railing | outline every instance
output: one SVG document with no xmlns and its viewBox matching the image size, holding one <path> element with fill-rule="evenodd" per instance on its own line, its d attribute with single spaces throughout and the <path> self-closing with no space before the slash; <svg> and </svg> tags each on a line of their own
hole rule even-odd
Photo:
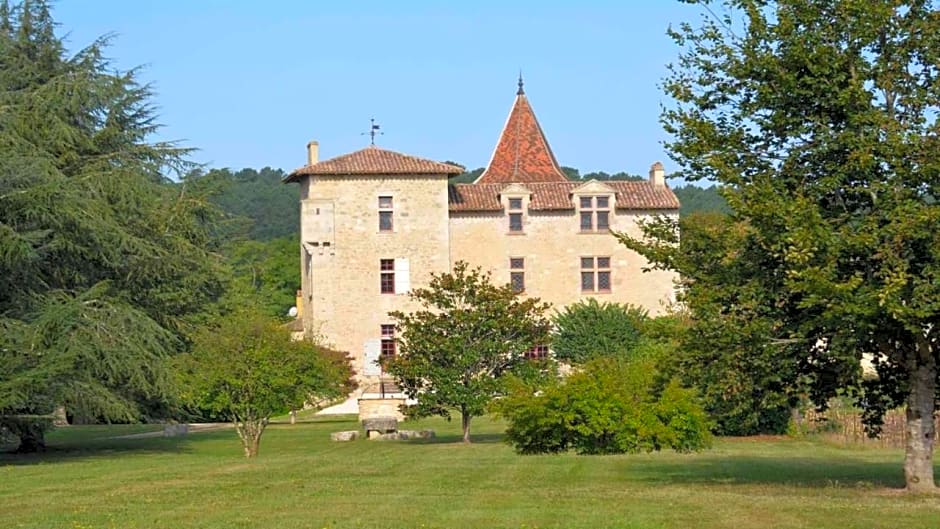
<svg viewBox="0 0 940 529">
<path fill-rule="evenodd" d="M 386 394 L 401 393 L 401 389 L 397 384 L 394 379 L 385 377 L 380 379 L 379 386 L 379 392 L 382 399 L 386 398 Z"/>
</svg>

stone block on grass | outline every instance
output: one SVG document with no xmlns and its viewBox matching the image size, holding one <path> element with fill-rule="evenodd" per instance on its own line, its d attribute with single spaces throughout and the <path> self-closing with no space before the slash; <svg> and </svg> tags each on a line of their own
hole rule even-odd
<svg viewBox="0 0 940 529">
<path fill-rule="evenodd" d="M 342 431 L 331 433 L 331 440 L 343 442 L 348 441 L 352 441 L 357 439 L 359 435 L 359 431 Z"/>
</svg>

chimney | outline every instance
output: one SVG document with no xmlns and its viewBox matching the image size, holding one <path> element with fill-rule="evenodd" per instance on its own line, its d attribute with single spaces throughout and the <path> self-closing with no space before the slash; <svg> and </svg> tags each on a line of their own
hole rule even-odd
<svg viewBox="0 0 940 529">
<path fill-rule="evenodd" d="M 317 141 L 310 141 L 307 145 L 307 152 L 308 156 L 307 165 L 313 165 L 318 162 L 319 150 L 319 145 Z"/>
<path fill-rule="evenodd" d="M 664 167 L 661 162 L 657 161 L 651 167 L 649 173 L 649 183 L 655 187 L 665 187 L 665 176 Z"/>
</svg>

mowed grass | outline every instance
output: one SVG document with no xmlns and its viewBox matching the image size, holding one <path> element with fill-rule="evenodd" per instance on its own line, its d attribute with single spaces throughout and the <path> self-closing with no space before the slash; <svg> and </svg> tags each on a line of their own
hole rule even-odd
<svg viewBox="0 0 940 529">
<path fill-rule="evenodd" d="M 940 528 L 940 499 L 900 495 L 902 454 L 896 450 L 845 448 L 812 441 L 781 438 L 717 440 L 714 450 L 688 455 L 669 453 L 615 456 L 518 456 L 502 440 L 503 425 L 485 418 L 474 421 L 475 443 L 468 447 L 458 442 L 458 424 L 435 420 L 423 421 L 410 427 L 431 427 L 439 433 L 436 442 L 330 442 L 329 432 L 356 428 L 355 418 L 271 426 L 264 436 L 259 458 L 245 461 L 233 430 L 192 434 L 184 438 L 105 439 L 99 427 L 62 429 L 50 437 L 52 451 L 40 456 L 0 455 L 0 528 L 358 528 L 601 528 L 605 527 L 788 528 Z"/>
</svg>

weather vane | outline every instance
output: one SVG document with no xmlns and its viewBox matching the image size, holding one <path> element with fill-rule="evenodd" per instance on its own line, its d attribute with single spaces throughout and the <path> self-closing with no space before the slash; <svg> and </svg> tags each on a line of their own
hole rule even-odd
<svg viewBox="0 0 940 529">
<path fill-rule="evenodd" d="M 371 124 L 369 132 L 364 132 L 360 135 L 364 135 L 368 134 L 370 137 L 372 145 L 375 145 L 375 137 L 378 135 L 382 135 L 385 133 L 380 131 L 380 125 L 376 124 L 374 118 L 370 118 L 370 122 Z"/>
</svg>

